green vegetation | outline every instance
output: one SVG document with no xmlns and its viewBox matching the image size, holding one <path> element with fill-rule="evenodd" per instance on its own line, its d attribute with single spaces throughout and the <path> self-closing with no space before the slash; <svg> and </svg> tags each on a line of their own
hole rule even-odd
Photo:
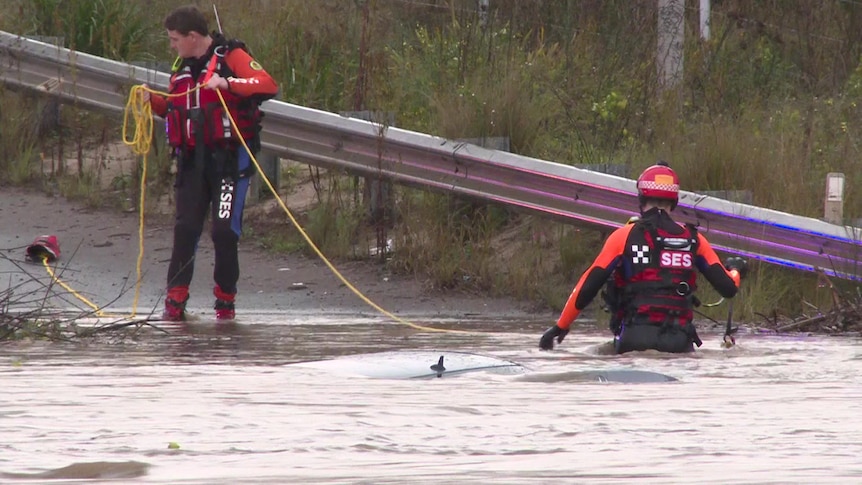
<svg viewBox="0 0 862 485">
<path fill-rule="evenodd" d="M 512 152 L 567 164 L 621 163 L 633 176 L 659 158 L 671 161 L 687 190 L 751 190 L 756 205 L 819 218 L 826 172 L 845 173 L 845 214 L 854 219 L 862 214 L 859 165 L 862 115 L 857 105 L 862 89 L 862 3 L 827 1 L 810 10 L 801 2 L 728 0 L 714 3 L 710 40 L 697 38 L 697 8 L 687 8 L 684 81 L 677 90 L 661 92 L 656 77 L 657 12 L 655 0 L 492 0 L 488 18 L 480 20 L 474 0 L 358 0 L 352 1 L 234 0 L 218 4 L 221 21 L 227 35 L 243 39 L 279 82 L 285 101 L 329 111 L 369 110 L 394 113 L 396 126 L 452 138 L 509 137 Z M 435 287 L 472 289 L 561 306 L 579 274 L 591 260 L 603 235 L 448 196 L 397 188 L 397 219 L 386 228 L 397 250 L 388 262 L 392 269 L 426 275 Z M 63 36 L 68 47 L 123 60 L 172 61 L 159 21 L 177 2 L 165 0 L 9 0 L 19 14 L 0 17 L 0 29 L 30 35 Z M 58 147 L 57 135 L 37 131 L 41 100 L 2 93 L 0 103 L 0 181 L 55 180 L 65 174 L 44 169 L 44 145 Z M 356 257 L 356 247 L 377 229 L 366 220 L 367 211 L 348 176 L 326 173 L 317 198 L 319 205 L 303 214 L 302 224 L 329 256 Z M 830 293 L 818 287 L 816 276 L 756 264 L 737 314 L 749 319 L 775 312 L 798 314 L 829 303 Z M 304 246 L 288 227 L 280 243 L 269 235 L 269 245 L 287 251 Z M 66 135 L 66 145 L 102 137 L 102 131 Z M 151 168 L 159 181 L 169 176 L 164 156 Z M 137 184 L 120 178 L 119 189 L 136 190 Z M 79 186 L 87 188 L 92 180 L 78 172 Z M 211 13 L 211 2 L 192 2 Z M 702 299 L 711 302 L 708 289 Z"/>
</svg>

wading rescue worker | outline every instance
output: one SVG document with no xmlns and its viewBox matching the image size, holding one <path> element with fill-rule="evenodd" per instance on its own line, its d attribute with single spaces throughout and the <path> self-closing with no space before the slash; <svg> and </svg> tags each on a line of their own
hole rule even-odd
<svg viewBox="0 0 862 485">
<path fill-rule="evenodd" d="M 153 112 L 165 118 L 168 143 L 177 162 L 175 186 L 175 218 L 173 248 L 167 278 L 167 289 L 163 319 L 175 321 L 184 319 L 194 267 L 195 254 L 207 215 L 212 214 L 212 238 L 215 252 L 214 281 L 215 311 L 217 320 L 226 320 L 235 318 L 235 299 L 239 274 L 238 248 L 245 197 L 253 170 L 250 155 L 240 141 L 240 136 L 254 153 L 259 149 L 260 102 L 277 94 L 278 88 L 274 80 L 248 52 L 240 41 L 226 39 L 219 33 L 209 33 L 207 21 L 201 11 L 192 5 L 177 8 L 167 15 L 163 22 L 172 48 L 178 55 L 170 80 L 169 92 L 178 96 L 164 97 L 154 94 L 149 97 Z M 222 105 L 218 92 L 222 96 L 237 126 L 232 124 Z"/>
<path fill-rule="evenodd" d="M 653 349 L 673 353 L 693 352 L 694 344 L 701 345 L 692 321 L 695 302 L 696 272 L 700 272 L 722 297 L 731 298 L 737 293 L 741 276 L 747 272 L 747 261 L 738 257 L 728 257 L 723 265 L 705 237 L 697 232 L 695 226 L 676 223 L 669 214 L 678 204 L 679 178 L 666 162 L 659 162 L 644 171 L 637 180 L 640 218 L 614 231 L 607 239 L 600 253 L 575 286 L 556 324 L 546 331 L 540 339 L 540 349 L 553 350 L 554 341 L 562 342 L 574 320 L 606 285 L 614 295 L 609 295 L 616 353 Z"/>
</svg>

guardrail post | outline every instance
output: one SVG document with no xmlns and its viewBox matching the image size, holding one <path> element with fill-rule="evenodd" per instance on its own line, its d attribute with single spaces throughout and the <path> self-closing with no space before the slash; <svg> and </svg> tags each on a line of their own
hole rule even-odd
<svg viewBox="0 0 862 485">
<path fill-rule="evenodd" d="M 510 141 L 509 137 L 481 137 L 479 138 L 459 138 L 457 141 L 465 142 L 489 149 L 510 152 Z"/>
<path fill-rule="evenodd" d="M 630 178 L 630 165 L 625 164 L 603 163 L 598 163 L 594 164 L 573 164 L 574 167 L 601 173 L 618 176 L 626 178 Z M 608 230 L 601 230 L 600 232 L 602 240 L 606 239 L 610 234 Z M 632 207 L 632 215 L 637 215 L 637 207 Z M 626 221 L 620 221 L 621 224 Z"/>
<path fill-rule="evenodd" d="M 261 150 L 255 157 L 259 165 L 262 172 L 257 174 L 251 178 L 247 200 L 251 203 L 258 202 L 267 197 L 267 194 L 272 195 L 268 188 L 262 181 L 264 175 L 278 192 L 279 187 L 281 171 L 281 159 L 276 153 L 266 150 Z"/>
<path fill-rule="evenodd" d="M 824 204 L 824 221 L 839 225 L 843 224 L 843 200 L 844 184 L 845 178 L 843 173 L 832 172 L 827 174 L 826 181 L 826 190 Z"/>
<path fill-rule="evenodd" d="M 362 189 L 362 203 L 367 207 L 369 220 L 375 227 L 376 234 L 377 254 L 382 262 L 384 261 L 390 248 L 387 233 L 387 226 L 393 222 L 395 212 L 394 203 L 394 191 L 392 182 L 378 177 L 364 177 L 364 183 Z M 380 126 L 379 130 L 381 137 L 385 128 L 395 126 L 394 112 L 377 112 L 365 110 L 366 111 L 355 111 L 341 112 L 342 116 L 369 121 Z M 359 177 L 354 177 L 354 182 L 357 186 Z"/>
<path fill-rule="evenodd" d="M 39 136 L 43 136 L 55 131 L 60 128 L 60 117 L 61 105 L 58 96 L 52 94 L 50 89 L 43 89 L 47 94 L 45 98 L 45 103 L 39 108 L 39 118 L 37 121 L 37 132 Z M 64 47 L 65 41 L 65 37 L 61 36 L 27 36 L 31 39 L 60 47 Z"/>
<path fill-rule="evenodd" d="M 390 220 L 394 210 L 394 196 L 391 182 L 374 177 L 364 177 L 364 184 L 362 190 L 362 202 L 368 206 L 368 216 L 372 224 L 378 224 Z M 364 111 L 353 111 L 341 112 L 342 116 L 359 119 L 372 122 L 387 127 L 395 127 L 394 112 L 381 113 L 366 110 Z"/>
<path fill-rule="evenodd" d="M 460 214 L 462 218 L 466 218 L 468 224 L 472 225 L 477 215 L 485 214 L 488 209 L 492 205 L 487 202 L 479 200 L 473 197 L 461 195 L 455 195 L 449 201 L 449 208 L 452 213 Z M 492 150 L 505 151 L 510 152 L 510 137 L 480 137 L 478 138 L 458 138 L 456 141 L 468 143 Z"/>
</svg>

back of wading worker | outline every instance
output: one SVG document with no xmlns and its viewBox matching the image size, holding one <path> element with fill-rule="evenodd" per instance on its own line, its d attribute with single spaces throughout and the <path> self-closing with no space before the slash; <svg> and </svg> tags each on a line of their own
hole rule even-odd
<svg viewBox="0 0 862 485">
<path fill-rule="evenodd" d="M 731 298 L 737 293 L 741 276 L 747 272 L 747 261 L 738 257 L 729 257 L 723 265 L 705 237 L 692 226 L 676 223 L 669 214 L 678 204 L 679 179 L 673 170 L 664 161 L 645 169 L 636 182 L 641 215 L 639 219 L 616 230 L 608 237 L 600 253 L 575 286 L 556 324 L 546 331 L 540 339 L 540 349 L 550 350 L 566 336 L 572 323 L 611 278 L 616 292 L 611 310 L 622 315 L 619 319 L 612 318 L 615 350 L 619 354 L 632 351 L 655 350 L 672 353 L 692 352 L 701 342 L 692 323 L 697 271 L 725 298 Z"/>
<path fill-rule="evenodd" d="M 240 142 L 241 137 L 253 153 L 259 149 L 260 101 L 273 97 L 279 91 L 275 81 L 250 55 L 239 41 L 225 39 L 220 33 L 209 33 L 206 19 L 195 6 L 185 6 L 173 10 L 164 20 L 171 47 L 179 55 L 170 80 L 169 91 L 174 97 L 149 96 L 153 112 L 165 118 L 168 143 L 177 162 L 175 189 L 176 212 L 172 255 L 167 277 L 167 291 L 162 319 L 174 321 L 183 320 L 193 274 L 195 254 L 208 212 L 212 214 L 212 238 L 215 252 L 214 289 L 216 319 L 229 320 L 235 317 L 235 299 L 239 274 L 238 248 L 245 197 L 253 170 L 250 153 Z M 236 125 L 232 124 L 221 103 L 220 92 Z"/>
</svg>

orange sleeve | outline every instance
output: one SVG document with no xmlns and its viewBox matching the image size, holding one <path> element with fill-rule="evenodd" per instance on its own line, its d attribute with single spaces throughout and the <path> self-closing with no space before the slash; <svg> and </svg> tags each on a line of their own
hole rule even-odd
<svg viewBox="0 0 862 485">
<path fill-rule="evenodd" d="M 234 74 L 233 76 L 227 78 L 230 92 L 242 97 L 246 97 L 255 95 L 270 96 L 275 96 L 278 92 L 278 87 L 275 81 L 262 67 L 259 63 L 255 60 L 244 50 L 239 47 L 230 51 L 225 58 L 225 62 Z"/>
<path fill-rule="evenodd" d="M 734 270 L 727 270 L 721 262 L 717 254 L 703 234 L 698 233 L 698 247 L 697 256 L 703 259 L 706 268 L 711 268 L 718 265 L 733 282 L 738 289 L 741 282 L 741 277 L 738 271 Z M 704 272 L 704 274 L 714 287 L 721 282 L 715 282 L 717 277 L 710 273 Z"/>
<path fill-rule="evenodd" d="M 150 98 L 150 103 L 152 112 L 159 116 L 164 117 L 167 112 L 167 99 L 159 94 L 151 93 Z"/>
<path fill-rule="evenodd" d="M 707 239 L 702 234 L 698 232 L 698 248 L 697 255 L 703 258 L 706 264 L 709 266 L 720 262 L 719 258 L 717 254 L 711 246 Z"/>
<path fill-rule="evenodd" d="M 578 316 L 583 307 L 578 307 L 577 302 L 583 291 L 594 296 L 606 281 L 607 275 L 597 279 L 589 277 L 597 270 L 607 272 L 609 266 L 619 257 L 623 255 L 626 241 L 634 225 L 628 224 L 617 229 L 609 236 L 600 252 L 592 264 L 582 275 L 569 297 L 557 322 L 557 326 L 562 329 L 568 329 Z"/>
</svg>

